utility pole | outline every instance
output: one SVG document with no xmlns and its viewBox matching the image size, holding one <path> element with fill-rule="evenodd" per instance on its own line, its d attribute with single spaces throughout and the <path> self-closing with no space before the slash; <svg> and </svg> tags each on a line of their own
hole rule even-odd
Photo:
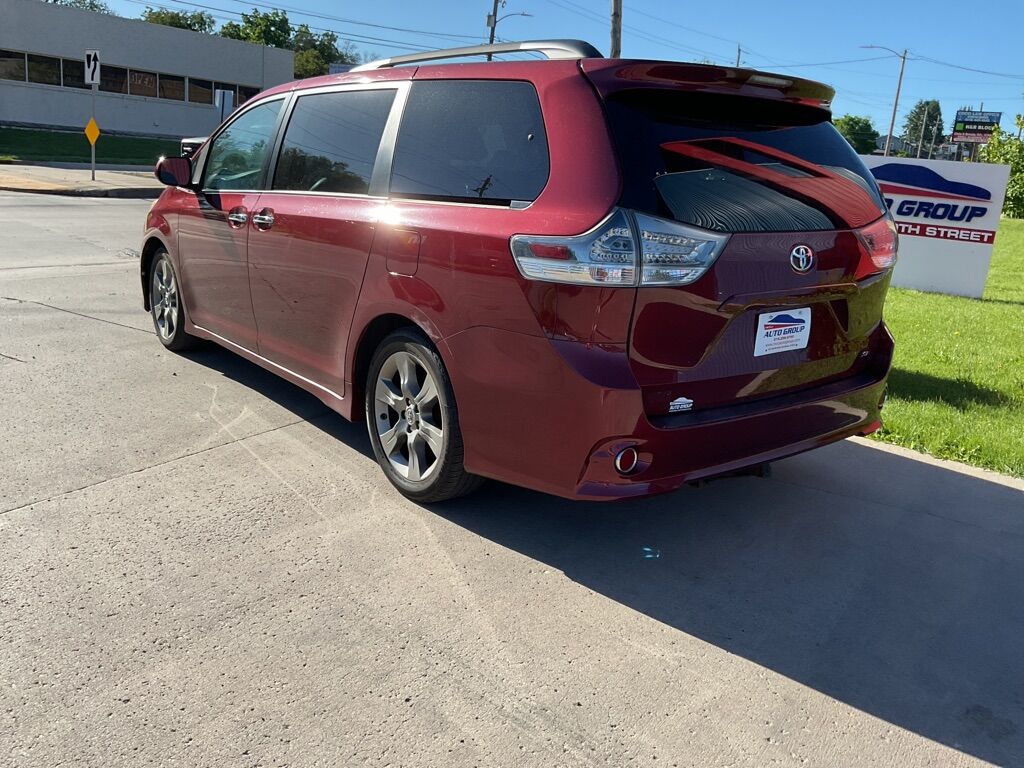
<svg viewBox="0 0 1024 768">
<path fill-rule="evenodd" d="M 890 48 L 884 46 L 868 45 L 859 47 L 869 49 L 881 49 L 889 51 L 901 59 L 899 74 L 889 129 L 887 134 L 884 152 L 884 156 L 889 156 L 892 136 L 894 129 L 900 94 L 906 59 L 908 52 L 907 48 L 903 50 L 902 54 Z"/>
<path fill-rule="evenodd" d="M 939 126 L 939 121 L 937 120 L 934 124 L 931 143 L 927 159 L 931 159 L 934 152 L 935 143 L 937 139 L 937 137 Z"/>
<path fill-rule="evenodd" d="M 493 46 L 495 38 L 499 3 L 500 0 L 493 0 L 492 13 L 487 18 L 487 23 L 489 27 L 489 37 L 488 44 Z M 487 61 L 492 61 L 492 54 L 488 53 L 487 56 Z"/>
<path fill-rule="evenodd" d="M 741 47 L 739 43 L 737 43 L 737 48 L 736 67 L 739 68 L 741 63 Z"/>
<path fill-rule="evenodd" d="M 920 159 L 923 145 L 923 142 L 927 119 L 930 111 L 930 103 L 926 102 L 926 106 L 924 115 L 922 119 L 921 131 L 920 131 L 916 157 Z"/>
<path fill-rule="evenodd" d="M 622 4 L 622 0 L 612 0 L 611 15 L 611 45 L 610 58 L 617 58 L 621 57 L 621 42 Z"/>
</svg>

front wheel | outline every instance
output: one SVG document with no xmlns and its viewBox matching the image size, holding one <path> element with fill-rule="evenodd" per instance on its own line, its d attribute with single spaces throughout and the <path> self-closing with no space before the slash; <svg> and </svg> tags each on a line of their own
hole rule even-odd
<svg viewBox="0 0 1024 768">
<path fill-rule="evenodd" d="M 178 280 L 169 256 L 166 251 L 160 250 L 155 256 L 150 272 L 150 305 L 153 322 L 158 338 L 165 347 L 173 351 L 185 350 L 195 345 L 199 340 L 185 331 L 185 309 L 182 302 Z"/>
<path fill-rule="evenodd" d="M 383 341 L 371 360 L 366 388 L 366 414 L 371 443 L 378 462 L 391 483 L 409 499 L 424 503 L 444 501 L 468 494 L 480 485 L 482 479 L 466 472 L 463 465 L 464 450 L 456 406 L 449 377 L 439 356 L 424 336 L 416 331 L 403 329 L 392 334 Z"/>
</svg>

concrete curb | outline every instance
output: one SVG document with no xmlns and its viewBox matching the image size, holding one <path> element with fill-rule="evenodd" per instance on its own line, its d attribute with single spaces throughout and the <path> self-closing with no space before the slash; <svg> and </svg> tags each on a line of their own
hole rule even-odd
<svg viewBox="0 0 1024 768">
<path fill-rule="evenodd" d="M 135 199 L 157 199 L 162 192 L 164 188 L 131 187 L 111 188 L 107 189 L 99 188 L 77 188 L 73 187 L 61 188 L 37 188 L 0 184 L 0 191 L 80 197 Z"/>
</svg>

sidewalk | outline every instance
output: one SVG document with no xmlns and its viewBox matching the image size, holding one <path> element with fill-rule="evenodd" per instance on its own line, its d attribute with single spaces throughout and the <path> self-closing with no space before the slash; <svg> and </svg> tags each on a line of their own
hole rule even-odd
<svg viewBox="0 0 1024 768">
<path fill-rule="evenodd" d="M 155 199 L 165 187 L 154 177 L 152 169 L 125 170 L 116 166 L 117 170 L 97 168 L 95 182 L 91 178 L 89 165 L 64 164 L 60 167 L 25 164 L 0 165 L 0 190 L 76 196 Z"/>
</svg>

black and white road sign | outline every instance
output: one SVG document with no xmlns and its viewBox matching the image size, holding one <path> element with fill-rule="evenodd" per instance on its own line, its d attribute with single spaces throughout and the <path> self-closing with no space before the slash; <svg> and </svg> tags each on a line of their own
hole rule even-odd
<svg viewBox="0 0 1024 768">
<path fill-rule="evenodd" d="M 101 68 L 99 51 L 94 49 L 89 49 L 85 51 L 84 70 L 85 77 L 84 81 L 86 85 L 98 85 L 100 82 L 100 76 Z"/>
</svg>

